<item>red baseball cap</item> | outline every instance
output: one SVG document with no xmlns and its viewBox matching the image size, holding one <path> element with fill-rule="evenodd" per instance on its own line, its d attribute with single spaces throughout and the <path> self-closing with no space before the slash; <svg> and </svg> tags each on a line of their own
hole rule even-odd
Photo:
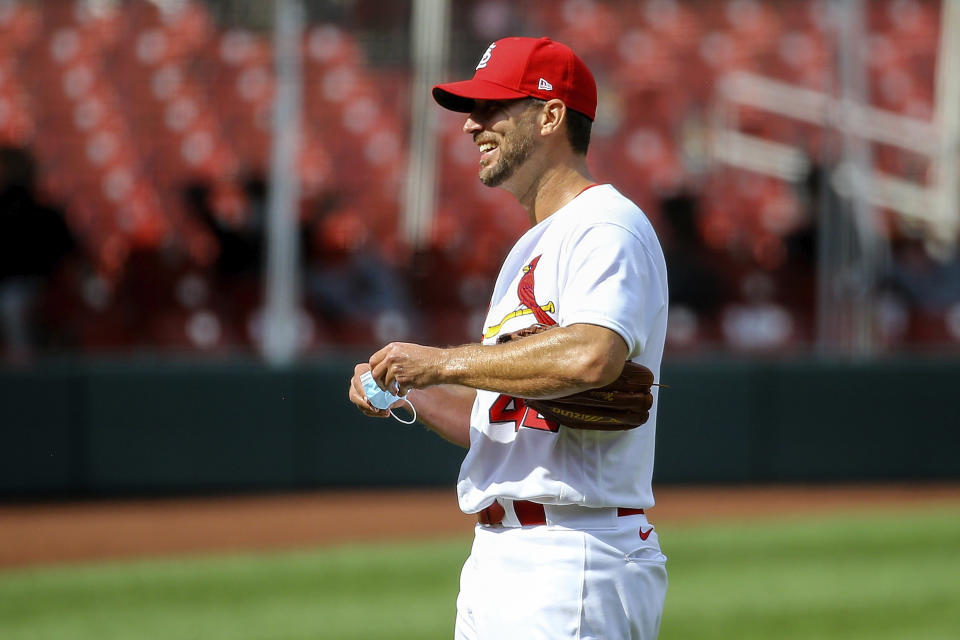
<svg viewBox="0 0 960 640">
<path fill-rule="evenodd" d="M 490 45 L 480 60 L 473 79 L 436 85 L 432 91 L 434 99 L 443 107 L 453 111 L 469 113 L 474 107 L 475 100 L 503 100 L 530 97 L 546 100 L 556 98 L 562 100 L 567 107 L 583 114 L 592 120 L 596 117 L 597 93 L 594 77 L 584 62 L 567 46 L 546 38 L 507 37 Z"/>
</svg>

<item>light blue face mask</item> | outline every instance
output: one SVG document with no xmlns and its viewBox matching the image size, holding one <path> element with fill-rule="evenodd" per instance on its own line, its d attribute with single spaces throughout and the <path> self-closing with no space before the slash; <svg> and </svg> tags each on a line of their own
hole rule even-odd
<svg viewBox="0 0 960 640">
<path fill-rule="evenodd" d="M 398 396 L 388 391 L 381 389 L 373 378 L 371 372 L 368 371 L 361 375 L 360 379 L 365 393 L 368 399 L 373 406 L 379 409 L 389 410 L 391 415 L 399 421 L 405 424 L 411 424 L 415 422 L 417 418 L 416 410 L 412 403 L 404 397 Z M 404 420 L 390 410 L 391 406 L 399 400 L 402 400 L 408 404 L 414 416 L 409 420 Z"/>
</svg>

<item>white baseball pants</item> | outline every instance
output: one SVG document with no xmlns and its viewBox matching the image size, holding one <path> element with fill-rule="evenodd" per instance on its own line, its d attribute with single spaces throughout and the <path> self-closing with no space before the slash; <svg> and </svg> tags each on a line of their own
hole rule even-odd
<svg viewBox="0 0 960 640">
<path fill-rule="evenodd" d="M 531 526 L 506 526 L 476 526 L 474 545 L 462 571 L 460 593 L 457 600 L 456 640 L 653 640 L 658 634 L 667 585 L 666 558 L 660 551 L 657 535 L 643 514 L 617 517 L 614 509 L 603 510 L 547 506 L 547 525 Z"/>
</svg>

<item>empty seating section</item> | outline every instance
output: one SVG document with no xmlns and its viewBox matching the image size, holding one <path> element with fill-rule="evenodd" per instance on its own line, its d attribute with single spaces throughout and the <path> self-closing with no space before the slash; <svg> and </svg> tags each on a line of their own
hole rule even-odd
<svg viewBox="0 0 960 640">
<path fill-rule="evenodd" d="M 216 290 L 224 282 L 211 274 L 224 257 L 224 234 L 262 231 L 263 181 L 269 170 L 271 114 L 275 85 L 271 32 L 221 25 L 203 2 L 35 2 L 0 0 L 0 144 L 29 147 L 37 158 L 44 197 L 63 204 L 69 222 L 104 285 L 119 292 L 138 254 L 173 250 L 182 256 L 165 286 L 173 306 L 148 341 L 186 347 L 247 346 L 256 338 L 259 292 L 249 287 L 231 303 L 228 288 L 191 297 L 190 286 Z M 680 285 L 674 348 L 698 348 L 718 341 L 739 348 L 781 348 L 811 340 L 813 258 L 801 248 L 811 237 L 817 205 L 804 185 L 718 164 L 707 151 L 711 128 L 722 117 L 737 130 L 820 157 L 830 140 L 819 126 L 741 105 L 719 103 L 718 83 L 730 71 L 745 70 L 816 91 L 835 92 L 838 25 L 829 3 L 816 0 L 564 1 L 522 1 L 514 7 L 526 34 L 547 34 L 574 47 L 595 71 L 601 97 L 589 162 L 597 180 L 614 183 L 643 206 L 661 233 L 670 258 L 683 262 L 695 250 L 713 273 L 711 302 L 697 306 L 695 287 L 687 300 Z M 428 247 L 415 253 L 404 239 L 400 218 L 408 145 L 410 72 L 374 64 L 351 29 L 328 23 L 310 23 L 303 36 L 303 110 L 298 168 L 307 261 L 339 263 L 361 252 L 389 271 L 406 271 L 407 302 L 390 307 L 407 315 L 407 335 L 419 338 L 475 339 L 475 316 L 485 308 L 485 293 L 505 251 L 525 228 L 527 218 L 510 196 L 476 181 L 477 151 L 460 129 L 462 115 L 439 112 L 437 209 Z M 866 3 L 869 101 L 875 107 L 929 121 L 933 114 L 939 7 L 933 0 L 892 0 Z M 891 344 L 924 339 L 960 342 L 959 305 L 950 312 L 918 311 L 916 323 L 892 323 Z M 873 162 L 886 173 L 923 181 L 929 160 L 885 145 L 874 145 Z M 373 341 L 375 318 L 328 331 L 324 309 L 312 307 L 311 341 Z M 879 211 L 877 227 L 896 240 L 902 230 L 895 214 Z M 750 344 L 742 327 L 773 318 L 774 328 Z M 690 194 L 686 218 L 677 218 L 677 194 Z M 443 276 L 428 272 L 442 264 Z"/>
</svg>

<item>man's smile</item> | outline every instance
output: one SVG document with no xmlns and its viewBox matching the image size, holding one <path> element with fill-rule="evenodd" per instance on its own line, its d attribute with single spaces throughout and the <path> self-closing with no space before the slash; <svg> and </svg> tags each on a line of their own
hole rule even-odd
<svg viewBox="0 0 960 640">
<path fill-rule="evenodd" d="M 499 154 L 499 145 L 496 143 L 491 141 L 487 141 L 478 144 L 478 148 L 481 154 L 480 159 L 480 163 L 481 167 L 488 165 L 494 161 Z"/>
</svg>

